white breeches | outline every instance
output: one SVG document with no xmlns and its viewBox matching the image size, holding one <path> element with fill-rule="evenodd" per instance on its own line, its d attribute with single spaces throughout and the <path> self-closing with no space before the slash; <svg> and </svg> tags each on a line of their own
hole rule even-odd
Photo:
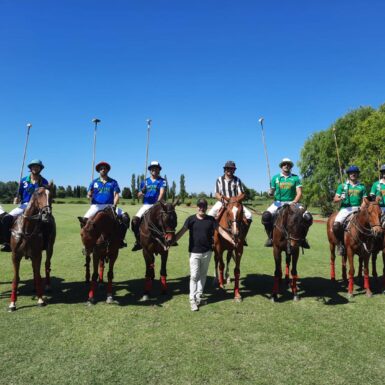
<svg viewBox="0 0 385 385">
<path fill-rule="evenodd" d="M 145 213 L 146 212 L 154 205 L 152 204 L 143 204 L 143 205 L 138 211 L 135 215 L 136 217 L 141 218 Z"/>
<path fill-rule="evenodd" d="M 221 201 L 217 201 L 211 209 L 209 210 L 208 215 L 215 217 L 216 217 L 219 211 L 222 207 L 222 203 Z M 243 207 L 244 214 L 247 220 L 252 220 L 252 215 L 250 211 L 244 206 Z"/>
<path fill-rule="evenodd" d="M 114 205 L 108 204 L 92 204 L 88 210 L 84 215 L 85 218 L 89 218 L 95 215 L 97 212 L 102 210 L 106 208 L 107 207 L 111 207 Z M 123 210 L 119 208 L 116 208 L 116 213 L 119 217 L 120 216 L 123 214 Z"/>
<path fill-rule="evenodd" d="M 350 213 L 355 212 L 359 210 L 359 207 L 348 207 L 346 208 L 342 208 L 338 213 L 334 221 L 335 222 L 343 223 L 347 217 Z"/>
<path fill-rule="evenodd" d="M 17 207 L 15 208 L 8 214 L 11 215 L 15 218 L 19 216 L 24 213 L 25 210 L 28 205 L 28 203 L 24 203 Z"/>
<path fill-rule="evenodd" d="M 212 251 L 209 251 L 205 253 L 190 253 L 190 291 L 189 298 L 190 302 L 194 302 L 200 299 L 203 293 L 204 288 L 207 276 L 208 269 L 212 253 Z"/>
<path fill-rule="evenodd" d="M 272 214 L 274 214 L 278 209 L 279 208 L 285 205 L 288 205 L 292 202 L 287 202 L 275 201 L 266 209 Z M 295 206 L 297 208 L 303 208 L 303 207 L 300 203 L 296 203 Z"/>
<path fill-rule="evenodd" d="M 4 213 L 5 211 L 1 205 L 0 206 L 0 215 Z"/>
</svg>

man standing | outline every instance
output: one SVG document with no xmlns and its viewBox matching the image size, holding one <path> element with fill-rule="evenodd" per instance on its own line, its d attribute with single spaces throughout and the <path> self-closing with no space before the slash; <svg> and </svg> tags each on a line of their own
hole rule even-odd
<svg viewBox="0 0 385 385">
<path fill-rule="evenodd" d="M 217 229 L 222 237 L 234 245 L 234 242 L 229 234 L 225 230 L 218 226 L 217 221 L 211 216 L 206 214 L 208 204 L 205 199 L 199 199 L 197 203 L 198 213 L 187 218 L 181 230 L 175 236 L 176 243 L 184 234 L 188 230 L 190 231 L 189 242 L 190 270 L 190 291 L 189 298 L 192 311 L 197 311 L 201 302 L 209 265 L 212 253 L 212 248 L 214 231 Z"/>
<path fill-rule="evenodd" d="M 333 203 L 341 202 L 340 210 L 335 219 L 333 225 L 333 232 L 339 242 L 338 247 L 340 255 L 345 255 L 344 240 L 344 231 L 343 224 L 349 214 L 358 211 L 363 201 L 363 198 L 367 196 L 365 186 L 359 182 L 358 178 L 359 178 L 360 171 L 358 167 L 352 164 L 346 171 L 348 178 L 345 183 L 339 184 L 337 188 L 336 193 L 333 199 Z"/>
<path fill-rule="evenodd" d="M 136 251 L 142 249 L 142 247 L 140 244 L 140 235 L 139 230 L 140 222 L 142 217 L 155 203 L 164 199 L 167 186 L 167 181 L 159 175 L 162 168 L 158 161 L 152 161 L 148 167 L 148 169 L 150 172 L 150 177 L 143 181 L 140 186 L 140 190 L 138 193 L 138 198 L 143 198 L 143 204 L 136 214 L 132 219 L 131 228 L 135 235 L 136 241 L 131 251 Z"/>
<path fill-rule="evenodd" d="M 269 196 L 274 196 L 274 201 L 262 215 L 262 223 L 268 236 L 268 238 L 265 244 L 266 247 L 272 247 L 273 216 L 280 207 L 286 204 L 290 204 L 296 207 L 302 207 L 299 203 L 302 196 L 302 184 L 299 178 L 296 174 L 291 173 L 292 168 L 294 165 L 292 161 L 288 158 L 283 158 L 279 165 L 281 169 L 281 173 L 274 176 L 273 177 L 270 184 Z M 312 223 L 312 215 L 306 210 L 303 216 L 309 228 Z M 304 248 L 309 249 L 310 247 L 306 239 L 304 239 L 301 246 Z"/>
<path fill-rule="evenodd" d="M 1 251 L 11 251 L 9 243 L 10 243 L 11 232 L 10 230 L 15 219 L 22 214 L 23 214 L 35 190 L 41 187 L 48 187 L 49 184 L 47 180 L 40 175 L 41 172 L 44 168 L 42 161 L 34 158 L 28 165 L 31 173 L 27 176 L 22 178 L 19 185 L 18 195 L 14 200 L 14 204 L 20 204 L 19 206 L 13 209 L 10 213 L 5 215 L 2 219 L 3 228 L 5 241 Z"/>
<path fill-rule="evenodd" d="M 87 220 L 98 212 L 108 207 L 113 208 L 120 220 L 120 227 L 121 247 L 126 247 L 124 240 L 129 223 L 129 217 L 127 213 L 123 212 L 123 210 L 117 207 L 119 200 L 120 189 L 117 181 L 109 177 L 108 174 L 111 168 L 110 164 L 106 162 L 101 162 L 96 165 L 95 169 L 99 173 L 99 177 L 95 179 L 91 182 L 87 191 L 87 196 L 91 201 L 91 205 L 90 207 L 83 217 L 78 217 L 82 227 L 86 224 Z"/>
</svg>

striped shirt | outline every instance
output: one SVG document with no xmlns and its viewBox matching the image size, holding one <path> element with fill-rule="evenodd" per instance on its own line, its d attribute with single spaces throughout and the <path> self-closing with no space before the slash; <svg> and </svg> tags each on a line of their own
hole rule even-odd
<svg viewBox="0 0 385 385">
<path fill-rule="evenodd" d="M 217 179 L 216 184 L 215 192 L 229 198 L 238 196 L 239 194 L 244 193 L 244 189 L 241 181 L 238 177 L 234 176 L 231 180 L 227 180 L 224 176 L 222 176 Z"/>
</svg>

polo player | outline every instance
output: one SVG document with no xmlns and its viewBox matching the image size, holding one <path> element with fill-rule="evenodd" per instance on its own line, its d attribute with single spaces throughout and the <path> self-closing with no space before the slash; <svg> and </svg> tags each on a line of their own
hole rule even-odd
<svg viewBox="0 0 385 385">
<path fill-rule="evenodd" d="M 141 182 L 140 187 L 138 194 L 138 198 L 143 198 L 143 204 L 136 214 L 133 218 L 131 224 L 132 230 L 135 235 L 136 241 L 131 251 L 136 251 L 142 249 L 142 246 L 140 244 L 140 234 L 139 230 L 140 222 L 142 217 L 155 203 L 164 199 L 167 187 L 167 183 L 165 179 L 160 176 L 160 171 L 163 169 L 158 161 L 152 161 L 148 167 L 148 169 L 150 172 L 150 177 Z"/>
<path fill-rule="evenodd" d="M 379 203 L 382 211 L 383 215 L 385 214 L 385 164 L 381 166 L 379 172 L 380 172 L 380 176 L 379 180 L 375 181 L 372 186 L 370 191 L 370 195 L 373 197 L 381 197 L 381 199 Z"/>
<path fill-rule="evenodd" d="M 333 223 L 333 232 L 338 242 L 338 250 L 341 255 L 345 255 L 344 238 L 344 228 L 343 223 L 350 214 L 358 211 L 363 201 L 363 198 L 367 196 L 366 189 L 364 185 L 358 181 L 360 171 L 358 167 L 352 164 L 346 171 L 348 177 L 345 183 L 339 184 L 337 188 L 336 193 L 333 199 L 333 203 L 341 202 L 340 209 Z"/>
<path fill-rule="evenodd" d="M 14 205 L 19 204 L 19 206 L 13 209 L 10 213 L 5 215 L 2 219 L 3 228 L 5 241 L 1 251 L 5 251 L 7 252 L 11 251 L 10 246 L 11 228 L 16 218 L 23 214 L 35 190 L 41 187 L 48 187 L 49 184 L 47 180 L 40 175 L 41 172 L 44 168 L 42 161 L 34 158 L 28 165 L 30 171 L 29 175 L 22 178 L 20 182 L 17 196 L 14 199 Z"/>
<path fill-rule="evenodd" d="M 93 216 L 99 211 L 103 210 L 108 207 L 113 208 L 119 219 L 120 227 L 121 247 L 125 247 L 127 246 L 124 240 L 129 224 L 129 217 L 127 213 L 123 212 L 123 210 L 117 207 L 119 199 L 120 188 L 117 181 L 109 177 L 108 174 L 111 168 L 110 164 L 106 162 L 101 162 L 96 165 L 95 169 L 99 173 L 99 177 L 93 180 L 90 184 L 87 191 L 87 196 L 91 201 L 91 206 L 83 217 L 78 217 L 82 228 L 85 225 L 88 219 Z"/>
<path fill-rule="evenodd" d="M 289 158 L 283 158 L 279 164 L 281 171 L 279 174 L 274 175 L 270 183 L 269 196 L 274 197 L 274 201 L 262 215 L 262 223 L 268 236 L 267 240 L 265 243 L 265 247 L 272 247 L 272 235 L 274 223 L 274 215 L 281 206 L 289 204 L 299 208 L 304 208 L 299 202 L 302 196 L 302 184 L 299 177 L 295 174 L 291 172 L 294 164 Z M 307 225 L 307 234 L 308 229 L 312 223 L 312 215 L 307 211 L 304 212 L 303 217 Z M 301 246 L 304 248 L 309 249 L 310 247 L 306 239 L 303 239 Z"/>
</svg>

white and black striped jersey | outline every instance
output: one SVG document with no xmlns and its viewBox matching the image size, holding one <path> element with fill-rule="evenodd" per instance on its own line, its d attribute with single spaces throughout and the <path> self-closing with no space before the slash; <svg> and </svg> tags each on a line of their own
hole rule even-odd
<svg viewBox="0 0 385 385">
<path fill-rule="evenodd" d="M 226 180 L 224 176 L 222 176 L 217 179 L 216 184 L 215 192 L 229 198 L 237 196 L 242 193 L 244 193 L 244 189 L 241 181 L 238 177 L 234 176 L 232 180 Z"/>
</svg>

